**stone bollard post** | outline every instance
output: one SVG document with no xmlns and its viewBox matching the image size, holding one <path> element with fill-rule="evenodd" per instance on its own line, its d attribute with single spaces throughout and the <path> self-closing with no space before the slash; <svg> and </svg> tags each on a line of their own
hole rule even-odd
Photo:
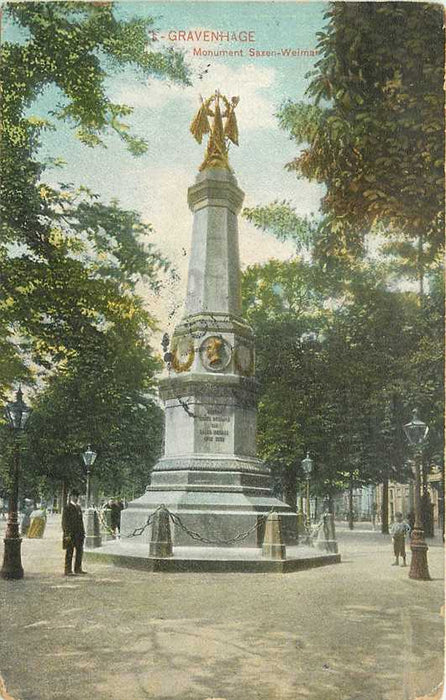
<svg viewBox="0 0 446 700">
<path fill-rule="evenodd" d="M 306 532 L 304 517 L 303 513 L 300 510 L 297 514 L 297 524 L 298 534 L 299 540 L 305 538 Z"/>
<path fill-rule="evenodd" d="M 85 548 L 88 549 L 96 548 L 101 546 L 101 541 L 100 528 L 98 514 L 95 508 L 90 507 L 86 509 L 84 516 L 85 530 L 86 535 L 85 540 Z"/>
<path fill-rule="evenodd" d="M 338 553 L 338 546 L 335 531 L 334 514 L 327 512 L 323 513 L 323 521 L 318 533 L 316 544 L 317 548 L 332 553 Z"/>
<path fill-rule="evenodd" d="M 278 513 L 274 512 L 268 515 L 265 526 L 265 531 L 262 549 L 262 556 L 271 559 L 286 559 L 286 547 L 283 540 L 280 517 Z"/>
<path fill-rule="evenodd" d="M 164 508 L 161 508 L 155 512 L 153 522 L 151 528 L 151 537 L 149 547 L 149 556 L 165 558 L 173 556 L 172 540 L 171 536 L 170 521 L 168 510 Z"/>
</svg>

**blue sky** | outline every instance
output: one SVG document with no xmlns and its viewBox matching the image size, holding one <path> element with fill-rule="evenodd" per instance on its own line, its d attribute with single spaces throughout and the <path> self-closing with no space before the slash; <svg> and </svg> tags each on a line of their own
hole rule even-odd
<svg viewBox="0 0 446 700">
<path fill-rule="evenodd" d="M 237 95 L 241 98 L 237 111 L 241 145 L 231 149 L 230 161 L 240 186 L 246 193 L 245 205 L 265 204 L 275 199 L 289 199 L 300 213 L 317 212 L 321 191 L 318 186 L 295 178 L 284 170 L 284 164 L 296 155 L 296 147 L 278 127 L 274 114 L 284 99 L 303 99 L 308 80 L 305 76 L 313 67 L 317 57 L 248 56 L 249 46 L 258 51 L 311 50 L 317 48 L 316 32 L 322 28 L 326 3 L 310 2 L 161 2 L 115 2 L 116 11 L 123 19 L 137 16 L 154 18 L 153 27 L 165 38 L 154 46 L 168 45 L 183 51 L 192 71 L 192 86 L 185 88 L 154 79 L 148 82 L 128 71 L 110 76 L 108 83 L 111 99 L 134 106 L 134 112 L 129 121 L 134 131 L 149 141 L 149 152 L 138 159 L 131 156 L 116 136 L 107 139 L 107 149 L 91 149 L 78 142 L 67 125 L 59 125 L 56 131 L 45 134 L 42 149 L 44 155 L 63 157 L 68 163 L 63 169 L 45 173 L 45 179 L 52 183 L 60 181 L 86 185 L 106 199 L 117 197 L 123 206 L 138 210 L 156 228 L 152 241 L 176 264 L 180 277 L 177 284 L 166 288 L 160 299 L 154 299 L 144 290 L 149 308 L 155 308 L 164 329 L 170 331 L 181 316 L 181 302 L 185 287 L 192 221 L 187 205 L 187 189 L 193 182 L 204 151 L 189 134 L 189 124 L 199 103 L 199 95 L 208 96 L 217 88 L 229 96 Z M 271 257 L 286 258 L 292 254 L 292 247 L 281 243 L 240 220 L 240 246 L 242 266 L 265 261 Z M 206 29 L 236 32 L 251 31 L 256 41 L 249 44 L 233 42 L 214 43 L 168 41 L 169 32 L 200 30 Z M 54 88 L 49 88 L 30 109 L 30 113 L 42 115 L 52 108 L 59 96 Z M 209 50 L 228 49 L 243 50 L 244 56 L 210 58 L 192 55 L 194 47 Z"/>
</svg>

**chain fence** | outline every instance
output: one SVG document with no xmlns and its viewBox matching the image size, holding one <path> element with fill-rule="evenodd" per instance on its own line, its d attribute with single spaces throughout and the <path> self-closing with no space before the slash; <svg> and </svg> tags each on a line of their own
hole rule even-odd
<svg viewBox="0 0 446 700">
<path fill-rule="evenodd" d="M 136 528 L 129 534 L 125 535 L 120 535 L 121 539 L 124 538 L 128 539 L 142 535 L 145 530 L 149 527 L 157 513 L 163 510 L 167 512 L 169 517 L 173 524 L 179 527 L 194 540 L 207 544 L 224 546 L 234 544 L 242 541 L 246 539 L 254 532 L 262 527 L 271 513 L 276 512 L 272 509 L 264 515 L 258 516 L 256 523 L 247 530 L 227 539 L 213 538 L 215 539 L 208 538 L 189 528 L 182 520 L 179 515 L 171 512 L 166 506 L 162 504 L 155 509 L 148 517 L 144 525 Z M 115 536 L 115 534 L 111 529 L 106 522 L 102 511 L 97 511 L 99 520 L 103 528 Z"/>
<path fill-rule="evenodd" d="M 257 522 L 250 528 L 246 531 L 238 534 L 231 538 L 225 539 L 218 539 L 220 538 L 213 539 L 205 538 L 197 532 L 192 530 L 185 525 L 177 514 L 172 513 L 166 508 L 170 518 L 174 524 L 176 524 L 193 539 L 207 544 L 224 545 L 228 545 L 245 540 L 252 533 L 260 528 L 266 521 L 268 517 L 274 510 L 270 510 L 266 515 L 258 517 Z"/>
<path fill-rule="evenodd" d="M 106 509 L 102 508 L 101 509 L 97 509 L 98 518 L 101 526 L 103 526 L 101 527 L 116 538 L 116 534 L 108 524 L 105 519 L 104 514 L 105 510 Z"/>
<path fill-rule="evenodd" d="M 153 520 L 156 513 L 160 510 L 165 508 L 165 506 L 161 505 L 154 511 L 149 515 L 144 525 L 136 528 L 135 528 L 131 534 L 120 536 L 126 538 L 131 538 L 142 535 L 148 526 L 149 527 Z"/>
<path fill-rule="evenodd" d="M 162 509 L 166 506 L 160 506 L 149 515 L 144 525 L 141 526 L 134 529 L 133 532 L 127 535 L 123 535 L 112 530 L 106 521 L 104 517 L 104 509 L 95 509 L 97 513 L 99 521 L 104 530 L 105 530 L 115 537 L 117 539 L 127 538 L 131 538 L 142 535 L 146 528 L 152 523 L 155 513 Z"/>
</svg>

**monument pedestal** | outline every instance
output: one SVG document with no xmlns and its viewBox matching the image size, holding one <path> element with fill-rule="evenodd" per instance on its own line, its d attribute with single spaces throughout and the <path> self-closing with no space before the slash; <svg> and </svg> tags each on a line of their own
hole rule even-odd
<svg viewBox="0 0 446 700">
<path fill-rule="evenodd" d="M 235 548 L 213 547 L 174 547 L 173 556 L 163 557 L 149 556 L 149 547 L 134 544 L 135 540 L 125 541 L 121 540 L 112 543 L 108 543 L 101 548 L 85 551 L 87 561 L 98 561 L 116 566 L 145 571 L 153 573 L 157 572 L 186 573 L 194 572 L 225 573 L 289 573 L 307 569 L 340 563 L 340 555 L 317 551 L 313 548 L 302 545 L 287 548 L 286 559 L 273 559 L 262 556 L 262 549 L 239 547 Z"/>
<path fill-rule="evenodd" d="M 195 185 L 189 189 L 188 200 L 194 215 L 192 244 L 184 318 L 176 328 L 171 343 L 170 375 L 161 381 L 160 394 L 164 402 L 166 415 L 165 454 L 153 470 L 151 483 L 142 497 L 132 502 L 122 514 L 121 531 L 124 536 L 143 524 L 150 513 L 162 503 L 181 519 L 172 526 L 173 546 L 223 546 L 238 535 L 251 531 L 246 537 L 230 546 L 262 547 L 266 515 L 273 510 L 280 514 L 285 545 L 295 545 L 298 540 L 297 517 L 290 507 L 271 495 L 269 470 L 256 457 L 255 348 L 252 330 L 241 316 L 240 273 L 237 218 L 244 196 L 231 172 L 226 169 L 210 168 L 199 174 Z M 191 538 L 188 529 L 200 534 L 204 540 Z M 149 536 L 146 531 L 140 541 Z"/>
<path fill-rule="evenodd" d="M 190 128 L 198 143 L 208 134 L 206 156 L 194 185 L 189 188 L 188 201 L 194 217 L 184 317 L 173 333 L 169 355 L 168 374 L 160 383 L 160 396 L 165 406 L 165 452 L 154 468 L 150 484 L 143 495 L 130 503 L 121 515 L 121 539 L 86 554 L 119 565 L 151 571 L 291 571 L 338 562 L 341 557 L 298 546 L 297 513 L 272 495 L 269 469 L 256 457 L 255 349 L 253 331 L 242 317 L 237 217 L 245 197 L 229 167 L 227 141 L 239 142 L 234 112 L 239 98 L 227 99 L 218 92 L 203 102 Z M 152 523 L 146 526 L 149 518 L 158 509 Z"/>
</svg>

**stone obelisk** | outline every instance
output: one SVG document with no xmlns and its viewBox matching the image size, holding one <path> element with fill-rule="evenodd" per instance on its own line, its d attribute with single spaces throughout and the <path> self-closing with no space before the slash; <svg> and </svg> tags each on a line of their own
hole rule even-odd
<svg viewBox="0 0 446 700">
<path fill-rule="evenodd" d="M 263 516 L 273 509 L 280 513 L 285 544 L 297 544 L 297 516 L 287 505 L 271 495 L 269 470 L 256 456 L 255 350 L 253 332 L 241 315 L 240 273 L 237 218 L 244 196 L 228 164 L 228 141 L 239 142 L 234 111 L 239 99 L 228 100 L 217 92 L 203 103 L 191 126 L 192 133 L 201 144 L 203 135 L 208 135 L 206 155 L 195 183 L 188 191 L 188 202 L 194 218 L 186 300 L 183 318 L 172 336 L 169 376 L 161 380 L 160 393 L 165 405 L 165 453 L 154 468 L 150 484 L 142 497 L 132 502 L 122 514 L 122 530 L 125 535 L 143 524 L 149 513 L 162 503 L 178 515 L 186 526 L 209 540 L 222 542 L 263 523 Z M 172 536 L 174 546 L 205 545 L 174 525 Z M 238 545 L 242 547 L 261 547 L 264 527 L 260 526 Z M 146 542 L 147 531 L 135 540 Z"/>
</svg>

